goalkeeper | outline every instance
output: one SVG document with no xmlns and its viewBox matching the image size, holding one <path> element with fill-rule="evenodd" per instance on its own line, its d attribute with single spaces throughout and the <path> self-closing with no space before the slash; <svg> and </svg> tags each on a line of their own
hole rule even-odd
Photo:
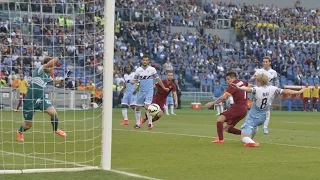
<svg viewBox="0 0 320 180">
<path fill-rule="evenodd" d="M 25 121 L 23 125 L 22 124 L 17 133 L 17 141 L 24 141 L 23 133 L 32 127 L 32 123 L 33 117 L 35 110 L 40 110 L 50 115 L 51 119 L 51 123 L 53 127 L 53 132 L 57 134 L 62 137 L 64 137 L 68 134 L 58 128 L 58 118 L 57 113 L 51 102 L 47 98 L 46 100 L 44 90 L 47 83 L 53 83 L 53 85 L 60 84 L 64 84 L 68 78 L 71 72 L 68 71 L 65 79 L 59 80 L 53 80 L 49 73 L 53 70 L 55 65 L 59 64 L 59 58 L 44 58 L 44 64 L 38 68 L 33 69 L 33 75 L 23 105 L 23 116 Z"/>
</svg>

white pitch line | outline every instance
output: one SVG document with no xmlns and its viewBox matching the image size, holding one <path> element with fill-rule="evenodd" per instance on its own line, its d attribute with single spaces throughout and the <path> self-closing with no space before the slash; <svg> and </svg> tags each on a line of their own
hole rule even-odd
<svg viewBox="0 0 320 180">
<path fill-rule="evenodd" d="M 301 122 L 282 122 L 280 123 L 293 124 L 298 124 L 311 125 L 320 125 L 320 123 L 315 123 L 317 122 L 313 123 L 311 123 L 305 122 L 307 123 Z"/>
<path fill-rule="evenodd" d="M 0 150 L 0 154 L 1 153 L 9 155 L 13 155 L 23 157 L 35 159 L 39 159 L 42 160 L 55 162 L 67 164 L 82 167 L 88 167 L 94 169 L 98 169 L 98 167 L 91 166 L 80 164 L 78 163 L 65 161 L 52 159 L 48 158 L 44 158 L 35 156 L 27 155 L 19 153 L 14 153 Z M 123 171 L 115 170 L 110 170 L 110 172 L 112 172 L 125 175 L 128 176 L 140 178 L 144 179 L 153 180 L 161 180 L 156 178 L 144 176 L 137 174 L 135 174 Z M 23 172 L 22 170 L 21 172 Z"/>
<path fill-rule="evenodd" d="M 210 136 L 194 135 L 189 134 L 171 133 L 163 132 L 145 131 L 136 130 L 118 129 L 114 129 L 112 130 L 119 131 L 135 132 L 142 133 L 160 134 L 170 135 L 183 136 L 192 137 L 207 138 L 211 138 L 213 139 L 217 137 L 214 137 Z M 320 150 L 320 147 L 305 146 L 301 145 L 288 144 L 280 143 L 265 142 L 261 142 L 259 143 L 267 144 L 283 146 L 294 147 L 301 148 L 312 149 L 316 149 Z M 240 140 L 232 139 L 227 139 L 226 137 L 226 140 L 237 141 L 240 143 Z"/>
<path fill-rule="evenodd" d="M 140 175 L 127 172 L 123 171 L 115 170 L 109 170 L 112 172 L 119 173 L 117 174 L 122 174 L 128 176 L 139 178 L 151 180 L 161 180 L 156 178 L 145 176 Z"/>
</svg>

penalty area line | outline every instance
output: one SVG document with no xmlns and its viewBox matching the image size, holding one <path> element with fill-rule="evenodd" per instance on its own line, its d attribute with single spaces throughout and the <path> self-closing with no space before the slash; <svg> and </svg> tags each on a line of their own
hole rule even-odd
<svg viewBox="0 0 320 180">
<path fill-rule="evenodd" d="M 118 129 L 114 129 L 112 130 L 119 131 L 135 132 L 142 133 L 160 134 L 168 135 L 183 136 L 190 137 L 207 138 L 211 138 L 213 139 L 217 137 L 209 136 L 195 135 L 189 134 L 171 133 L 163 132 L 145 131 L 136 130 Z M 267 144 L 283 146 L 293 147 L 309 149 L 315 149 L 320 150 L 320 147 L 305 146 L 301 145 L 288 144 L 280 143 L 264 142 L 260 142 L 260 144 Z M 240 140 L 224 138 L 227 140 L 234 141 L 239 141 L 240 144 Z"/>
</svg>

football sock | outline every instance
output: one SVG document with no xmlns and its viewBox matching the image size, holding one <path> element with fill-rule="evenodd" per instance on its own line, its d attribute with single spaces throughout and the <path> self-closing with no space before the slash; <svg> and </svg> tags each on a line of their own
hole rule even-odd
<svg viewBox="0 0 320 180">
<path fill-rule="evenodd" d="M 140 126 L 140 116 L 141 118 L 140 109 L 139 111 L 135 110 L 135 111 L 136 125 Z"/>
<path fill-rule="evenodd" d="M 152 124 L 152 117 L 149 113 L 148 111 L 146 112 L 148 119 L 148 124 Z"/>
<path fill-rule="evenodd" d="M 242 140 L 243 143 L 256 143 L 249 137 L 243 137 Z"/>
<path fill-rule="evenodd" d="M 171 114 L 174 114 L 174 106 L 172 105 L 170 106 Z"/>
<path fill-rule="evenodd" d="M 223 105 L 220 105 L 220 114 L 224 112 L 224 108 Z"/>
<path fill-rule="evenodd" d="M 122 108 L 122 112 L 123 118 L 124 120 L 128 120 L 127 109 L 128 108 Z"/>
<path fill-rule="evenodd" d="M 22 133 L 28 130 L 29 129 L 31 128 L 25 128 L 24 125 L 21 125 L 21 126 L 18 131 L 20 133 Z"/>
<path fill-rule="evenodd" d="M 57 131 L 58 127 L 58 117 L 56 116 L 52 117 L 51 118 L 51 123 L 53 127 L 53 131 Z"/>
<path fill-rule="evenodd" d="M 238 129 L 233 127 L 230 127 L 228 130 L 228 132 L 236 135 L 241 135 L 241 130 Z"/>
<path fill-rule="evenodd" d="M 268 128 L 268 126 L 270 119 L 270 111 L 267 111 L 266 115 L 266 119 L 264 123 L 264 129 Z"/>
<path fill-rule="evenodd" d="M 165 112 L 168 116 L 169 113 L 168 112 L 168 106 L 166 105 L 164 106 Z"/>
<path fill-rule="evenodd" d="M 318 104 L 316 103 L 314 103 L 314 106 L 313 106 L 315 110 L 319 109 L 317 108 Z"/>
<path fill-rule="evenodd" d="M 223 134 L 223 129 L 224 131 L 223 126 L 223 122 L 217 122 L 217 132 L 219 140 L 223 140 L 224 139 Z"/>
</svg>

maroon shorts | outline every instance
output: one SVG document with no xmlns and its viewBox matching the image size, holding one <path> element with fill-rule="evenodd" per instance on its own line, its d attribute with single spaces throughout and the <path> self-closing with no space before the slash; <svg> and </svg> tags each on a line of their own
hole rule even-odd
<svg viewBox="0 0 320 180">
<path fill-rule="evenodd" d="M 313 103 L 317 103 L 319 100 L 319 98 L 314 97 L 313 99 Z"/>
<path fill-rule="evenodd" d="M 310 103 L 311 98 L 303 98 L 303 103 Z"/>
<path fill-rule="evenodd" d="M 25 99 L 26 94 L 22 93 L 20 93 L 20 97 L 18 98 L 22 99 Z"/>
<path fill-rule="evenodd" d="M 158 104 L 163 112 L 164 112 L 164 108 L 166 103 L 166 99 L 161 99 L 154 97 L 152 101 L 152 103 Z"/>
<path fill-rule="evenodd" d="M 220 114 L 223 115 L 226 117 L 226 121 L 225 121 L 228 125 L 232 125 L 234 126 L 246 116 L 248 108 L 247 106 L 238 107 L 233 105 L 224 112 Z"/>
</svg>

